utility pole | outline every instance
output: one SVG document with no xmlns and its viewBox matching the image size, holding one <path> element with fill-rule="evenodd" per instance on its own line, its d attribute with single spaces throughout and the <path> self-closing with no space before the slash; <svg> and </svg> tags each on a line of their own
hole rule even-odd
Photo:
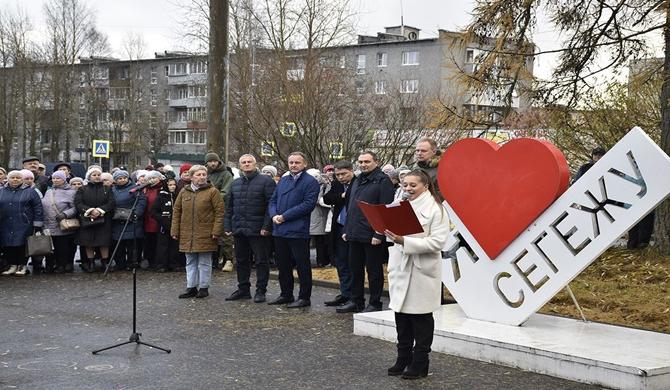
<svg viewBox="0 0 670 390">
<path fill-rule="evenodd" d="M 228 138 L 227 109 L 228 103 L 226 83 L 227 73 L 229 0 L 210 0 L 209 60 L 208 69 L 209 84 L 208 99 L 208 130 L 207 149 L 223 155 L 223 160 L 227 163 L 227 142 Z"/>
</svg>

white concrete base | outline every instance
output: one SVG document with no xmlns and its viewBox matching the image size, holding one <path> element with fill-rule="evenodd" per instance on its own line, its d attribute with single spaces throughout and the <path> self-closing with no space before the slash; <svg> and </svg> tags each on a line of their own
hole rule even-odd
<svg viewBox="0 0 670 390">
<path fill-rule="evenodd" d="M 539 314 L 533 314 L 524 325 L 519 327 L 468 319 L 457 305 L 444 305 L 435 314 L 435 334 L 432 350 L 466 358 L 510 366 L 530 371 L 585 383 L 595 384 L 618 389 L 670 389 L 670 334 L 633 329 Z M 396 341 L 396 334 L 393 311 L 354 314 L 354 334 L 392 341 Z"/>
</svg>

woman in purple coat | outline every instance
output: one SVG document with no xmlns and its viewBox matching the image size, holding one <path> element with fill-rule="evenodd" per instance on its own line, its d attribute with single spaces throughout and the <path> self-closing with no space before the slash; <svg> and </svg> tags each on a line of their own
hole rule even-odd
<svg viewBox="0 0 670 390">
<path fill-rule="evenodd" d="M 75 230 L 69 230 L 65 231 L 60 229 L 60 221 L 71 218 L 76 218 L 76 208 L 74 204 L 74 199 L 76 191 L 66 182 L 66 176 L 64 172 L 60 171 L 55 171 L 51 176 L 52 186 L 46 193 L 42 199 L 42 204 L 44 211 L 44 227 L 49 230 L 52 237 L 54 248 L 54 254 L 46 257 L 46 272 L 52 271 L 56 273 L 73 272 L 73 261 L 76 250 L 75 237 Z"/>
</svg>

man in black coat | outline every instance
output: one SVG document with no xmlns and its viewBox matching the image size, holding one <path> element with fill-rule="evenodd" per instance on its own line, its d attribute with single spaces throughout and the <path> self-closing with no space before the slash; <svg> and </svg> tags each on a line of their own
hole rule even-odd
<svg viewBox="0 0 670 390">
<path fill-rule="evenodd" d="M 43 196 L 45 194 L 48 188 L 49 177 L 39 173 L 39 169 L 40 161 L 38 157 L 33 156 L 29 156 L 22 160 L 23 168 L 31 171 L 35 178 L 35 186 L 40 192 Z"/>
<path fill-rule="evenodd" d="M 323 202 L 333 206 L 333 214 L 331 226 L 332 248 L 334 248 L 334 264 L 337 270 L 340 287 L 340 293 L 333 300 L 324 302 L 326 306 L 338 306 L 347 303 L 351 297 L 351 273 L 348 262 L 348 243 L 342 239 L 347 212 L 346 205 L 351 193 L 352 184 L 356 180 L 353 170 L 353 166 L 351 162 L 344 160 L 340 160 L 334 165 L 334 169 L 336 180 L 331 183 L 331 188 L 323 197 Z"/>
<path fill-rule="evenodd" d="M 276 186 L 274 180 L 268 176 L 260 174 L 257 169 L 255 157 L 249 154 L 245 154 L 239 158 L 239 165 L 241 176 L 232 182 L 226 204 L 226 212 L 224 216 L 224 230 L 226 235 L 234 237 L 234 247 L 237 264 L 238 289 L 225 299 L 228 301 L 246 299 L 250 299 L 250 285 L 251 261 L 252 253 L 256 264 L 256 290 L 253 302 L 260 303 L 266 301 L 266 293 L 269 276 L 269 257 L 267 241 L 270 237 L 272 223 L 267 211 L 268 205 Z"/>
<path fill-rule="evenodd" d="M 351 301 L 337 308 L 337 313 L 381 311 L 382 307 L 381 298 L 384 280 L 382 264 L 386 247 L 382 244 L 386 238 L 383 233 L 374 231 L 363 214 L 357 203 L 359 201 L 364 201 L 371 204 L 389 204 L 393 202 L 394 196 L 394 187 L 388 176 L 381 171 L 376 153 L 365 151 L 358 156 L 358 164 L 362 174 L 353 183 L 347 206 L 347 213 L 343 237 L 349 244 L 349 264 L 352 274 Z M 365 307 L 364 286 L 364 276 L 367 268 L 370 295 L 369 304 Z"/>
</svg>

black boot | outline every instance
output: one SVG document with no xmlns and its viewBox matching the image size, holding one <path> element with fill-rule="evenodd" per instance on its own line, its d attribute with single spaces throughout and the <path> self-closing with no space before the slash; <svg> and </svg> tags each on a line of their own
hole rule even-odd
<svg viewBox="0 0 670 390">
<path fill-rule="evenodd" d="M 196 298 L 204 298 L 208 296 L 208 288 L 200 288 L 197 293 Z"/>
<path fill-rule="evenodd" d="M 83 271 L 87 273 L 91 273 L 94 272 L 94 269 L 90 261 L 84 260 L 82 260 L 80 266 Z"/>
<path fill-rule="evenodd" d="M 402 374 L 402 379 L 418 379 L 422 377 L 426 377 L 428 375 L 429 361 L 428 357 L 420 357 L 414 356 L 412 363 L 408 366 Z"/>
<path fill-rule="evenodd" d="M 198 294 L 198 289 L 194 287 L 190 288 L 187 288 L 185 292 L 179 295 L 180 300 L 181 299 L 190 298 L 196 297 Z"/>
<path fill-rule="evenodd" d="M 410 364 L 412 360 L 412 356 L 411 354 L 403 356 L 399 354 L 394 365 L 388 369 L 388 376 L 397 376 L 402 374 L 406 367 Z"/>
</svg>

